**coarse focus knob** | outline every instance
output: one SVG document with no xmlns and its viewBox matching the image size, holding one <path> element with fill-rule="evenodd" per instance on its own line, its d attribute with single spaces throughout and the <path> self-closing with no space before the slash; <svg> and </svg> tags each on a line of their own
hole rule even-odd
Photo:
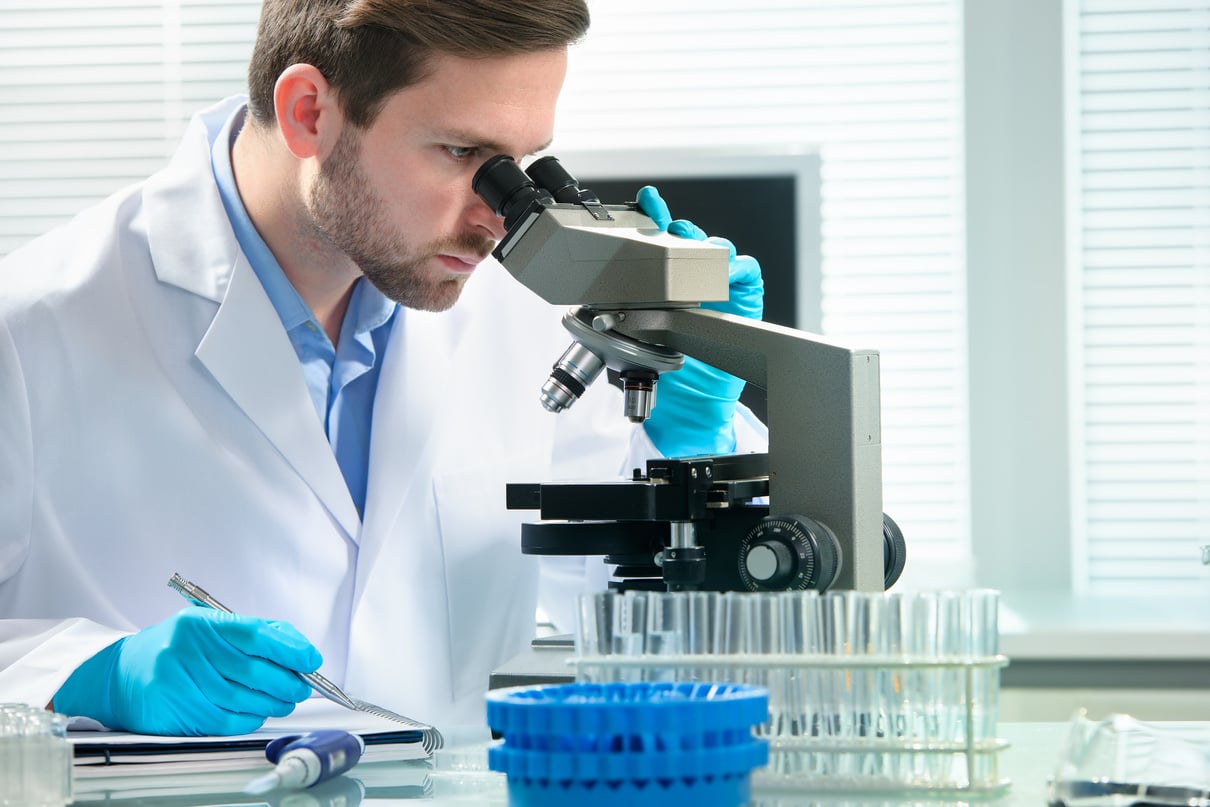
<svg viewBox="0 0 1210 807">
<path fill-rule="evenodd" d="M 802 515 L 792 514 L 764 517 L 752 528 L 741 542 L 739 556 L 739 571 L 741 579 L 748 590 L 792 590 L 813 589 L 826 590 L 838 576 L 841 560 L 841 550 L 836 537 L 826 525 Z"/>
<path fill-rule="evenodd" d="M 884 588 L 889 590 L 897 581 L 904 570 L 906 559 L 906 544 L 901 530 L 896 522 L 888 515 L 883 513 L 884 562 Z"/>
</svg>

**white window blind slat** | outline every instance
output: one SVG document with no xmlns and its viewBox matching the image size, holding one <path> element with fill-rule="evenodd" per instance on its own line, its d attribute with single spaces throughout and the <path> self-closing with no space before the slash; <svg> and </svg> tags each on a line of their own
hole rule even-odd
<svg viewBox="0 0 1210 807">
<path fill-rule="evenodd" d="M 1081 462 L 1084 557 L 1076 587 L 1097 592 L 1148 592 L 1160 580 L 1168 591 L 1204 586 L 1199 547 L 1210 542 L 1210 2 L 1144 2 L 1140 0 L 1081 0 L 1078 17 L 1078 107 L 1074 122 L 1079 154 L 1079 210 L 1082 403 Z"/>
<path fill-rule="evenodd" d="M 1080 26 L 1082 34 L 1097 34 L 1107 32 L 1120 32 L 1131 33 L 1152 30 L 1195 30 L 1205 26 L 1207 15 L 1204 8 L 1197 2 L 1190 3 L 1179 0 L 1156 0 L 1152 3 L 1145 0 L 1122 0 L 1118 3 L 1111 0 L 1101 0 L 1094 5 L 1081 5 Z"/>
</svg>

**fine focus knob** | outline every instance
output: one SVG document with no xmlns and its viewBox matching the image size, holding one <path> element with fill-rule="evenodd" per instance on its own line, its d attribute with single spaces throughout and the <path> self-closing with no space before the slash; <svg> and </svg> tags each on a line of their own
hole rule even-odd
<svg viewBox="0 0 1210 807">
<path fill-rule="evenodd" d="M 771 589 L 782 588 L 793 576 L 796 569 L 794 554 L 789 545 L 778 540 L 763 540 L 749 547 L 744 562 L 748 572 L 761 586 Z"/>
<path fill-rule="evenodd" d="M 739 574 L 747 590 L 778 590 L 827 589 L 840 573 L 841 553 L 838 541 L 826 525 L 802 515 L 792 514 L 762 518 L 741 541 L 739 555 Z"/>
</svg>

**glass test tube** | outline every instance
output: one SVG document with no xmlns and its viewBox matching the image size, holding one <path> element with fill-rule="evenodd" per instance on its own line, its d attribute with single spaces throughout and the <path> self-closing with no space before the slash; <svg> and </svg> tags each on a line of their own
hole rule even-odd
<svg viewBox="0 0 1210 807">
<path fill-rule="evenodd" d="M 686 653 L 688 625 L 688 597 L 682 593 L 652 592 L 647 595 L 647 619 L 645 641 L 645 653 L 650 656 L 676 656 Z M 674 666 L 664 666 L 657 663 L 650 668 L 644 678 L 651 681 L 667 681 L 684 680 L 685 672 Z"/>
<path fill-rule="evenodd" d="M 0 804 L 33 805 L 40 807 L 57 807 L 72 801 L 72 751 L 66 736 L 67 717 L 25 704 L 0 704 Z"/>
</svg>

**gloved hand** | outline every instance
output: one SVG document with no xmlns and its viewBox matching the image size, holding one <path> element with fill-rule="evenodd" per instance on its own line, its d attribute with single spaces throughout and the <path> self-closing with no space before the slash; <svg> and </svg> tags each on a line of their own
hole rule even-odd
<svg viewBox="0 0 1210 807">
<path fill-rule="evenodd" d="M 683 366 L 679 371 L 661 374 L 656 390 L 655 406 L 644 427 L 655 445 L 665 457 L 682 457 L 700 454 L 723 454 L 735 451 L 736 441 L 733 425 L 735 406 L 746 382 L 687 355 Z M 758 262 L 750 256 L 737 255 L 735 246 L 727 239 L 707 236 L 700 228 L 686 220 L 672 220 L 668 207 L 654 187 L 644 186 L 637 194 L 638 205 L 661 229 L 678 236 L 724 245 L 730 249 L 729 280 L 729 301 L 702 303 L 703 308 L 760 320 L 763 312 L 763 282 Z"/>
<path fill-rule="evenodd" d="M 233 735 L 255 731 L 269 716 L 282 717 L 293 711 L 295 704 L 310 697 L 311 687 L 294 673 L 317 671 L 322 661 L 320 654 L 292 625 L 189 606 L 163 622 L 124 638 L 94 655 L 74 672 L 55 695 L 53 706 L 58 713 L 94 718 L 110 728 L 148 734 L 177 735 Z"/>
</svg>

